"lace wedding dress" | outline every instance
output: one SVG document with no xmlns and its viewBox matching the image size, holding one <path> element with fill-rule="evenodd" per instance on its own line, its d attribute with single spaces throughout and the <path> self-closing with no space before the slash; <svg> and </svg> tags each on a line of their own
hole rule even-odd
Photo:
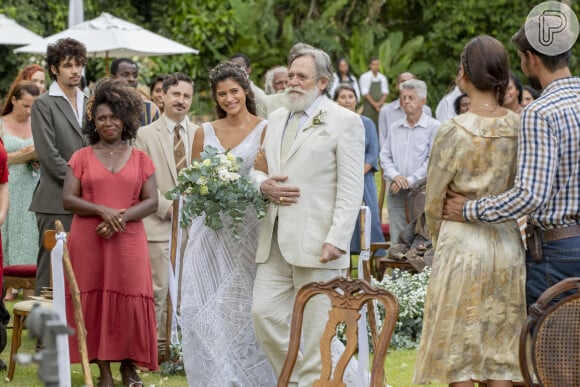
<svg viewBox="0 0 580 387">
<path fill-rule="evenodd" d="M 181 318 L 183 359 L 189 386 L 257 387 L 262 386 L 275 386 L 276 380 L 275 375 L 255 336 L 251 313 L 253 283 L 256 273 L 255 254 L 258 240 L 259 222 L 252 210 L 245 216 L 241 238 L 235 242 L 228 228 L 215 231 L 203 225 L 203 217 L 195 218 L 190 228 L 189 239 L 184 256 L 181 293 Z M 240 172 L 247 175 L 252 166 L 266 121 L 261 121 L 237 147 L 231 150 L 235 155 L 243 158 L 244 164 Z M 204 147 L 210 145 L 224 151 L 210 123 L 204 123 L 203 127 L 204 133 Z"/>
</svg>

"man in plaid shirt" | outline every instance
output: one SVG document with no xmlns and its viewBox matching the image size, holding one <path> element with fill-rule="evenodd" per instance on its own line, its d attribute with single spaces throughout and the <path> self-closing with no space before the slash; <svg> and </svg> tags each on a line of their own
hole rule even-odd
<svg viewBox="0 0 580 387">
<path fill-rule="evenodd" d="M 537 49 L 538 45 L 528 40 L 525 29 L 529 27 L 529 23 L 539 23 L 537 19 L 530 19 L 512 38 L 512 43 L 517 46 L 522 69 L 532 87 L 543 89 L 541 97 L 526 107 L 523 113 L 519 139 L 517 175 L 512 189 L 497 196 L 484 197 L 477 200 L 470 200 L 451 191 L 446 196 L 443 219 L 454 221 L 504 222 L 528 215 L 528 235 L 536 230 L 537 256 L 528 238 L 526 290 L 528 307 L 534 303 L 547 288 L 568 277 L 580 277 L 580 78 L 572 77 L 569 67 L 571 48 L 555 54 L 549 50 Z"/>
</svg>

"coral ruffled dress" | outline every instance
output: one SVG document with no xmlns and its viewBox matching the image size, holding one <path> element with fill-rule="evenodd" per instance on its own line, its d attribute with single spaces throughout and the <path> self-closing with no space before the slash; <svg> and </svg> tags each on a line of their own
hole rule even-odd
<svg viewBox="0 0 580 387">
<path fill-rule="evenodd" d="M 157 369 L 157 336 L 150 263 L 146 235 L 142 221 L 127 222 L 125 232 L 115 233 L 108 241 L 95 234 L 95 229 L 102 220 L 97 216 L 75 216 L 72 222 L 68 245 L 71 261 L 80 290 L 82 306 L 87 333 L 88 356 L 91 361 L 95 359 L 117 361 L 130 358 L 137 364 L 152 370 Z M 126 209 L 139 203 L 141 188 L 154 171 L 153 163 L 143 151 L 133 149 L 129 161 L 115 174 L 105 168 L 94 154 L 92 147 L 86 147 L 76 152 L 68 163 L 74 174 L 81 182 L 81 199 L 118 209 Z M 76 363 L 80 362 L 76 335 L 69 338 L 71 362 Z M 74 327 L 74 316 L 71 297 L 67 289 L 66 303 L 68 324 Z"/>
</svg>

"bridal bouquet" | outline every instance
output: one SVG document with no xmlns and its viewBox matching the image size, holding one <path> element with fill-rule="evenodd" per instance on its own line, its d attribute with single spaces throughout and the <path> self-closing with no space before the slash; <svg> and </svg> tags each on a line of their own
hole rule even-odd
<svg viewBox="0 0 580 387">
<path fill-rule="evenodd" d="M 183 228 L 190 225 L 193 218 L 205 214 L 205 225 L 215 230 L 221 229 L 226 225 L 233 233 L 235 238 L 240 235 L 240 228 L 247 209 L 253 207 L 258 218 L 265 217 L 266 203 L 259 192 L 254 187 L 249 177 L 238 173 L 243 162 L 241 158 L 234 156 L 231 152 L 219 153 L 217 149 L 207 145 L 201 155 L 201 161 L 193 160 L 191 166 L 180 170 L 177 186 L 165 194 L 166 199 L 175 200 L 183 195 L 181 224 Z"/>
</svg>

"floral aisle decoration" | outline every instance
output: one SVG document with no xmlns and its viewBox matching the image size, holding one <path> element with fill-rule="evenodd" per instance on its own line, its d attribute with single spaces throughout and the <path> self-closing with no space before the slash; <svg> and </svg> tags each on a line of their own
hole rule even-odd
<svg viewBox="0 0 580 387">
<path fill-rule="evenodd" d="M 232 231 L 234 238 L 239 238 L 241 231 L 241 225 L 247 210 L 253 208 L 258 218 L 264 218 L 266 209 L 266 203 L 261 195 L 254 186 L 250 178 L 239 173 L 243 160 L 228 151 L 220 153 L 217 148 L 207 145 L 202 153 L 200 161 L 193 160 L 190 167 L 182 169 L 179 174 L 177 186 L 165 194 L 166 199 L 175 200 L 183 196 L 181 212 L 181 227 L 188 227 L 195 217 L 205 215 L 205 225 L 216 231 L 225 227 Z"/>
<path fill-rule="evenodd" d="M 397 349 L 413 349 L 418 347 L 421 336 L 424 309 L 427 290 L 431 269 L 427 267 L 420 273 L 412 273 L 404 271 L 395 268 L 391 277 L 385 276 L 381 282 L 373 281 L 374 287 L 385 289 L 393 293 L 396 297 L 399 303 L 399 314 L 394 333 L 391 341 L 390 348 Z M 384 309 L 379 308 L 378 315 L 378 319 L 382 325 L 384 318 Z"/>
<path fill-rule="evenodd" d="M 397 269 L 394 270 L 392 276 L 385 275 L 383 281 L 379 282 L 373 279 L 372 284 L 375 287 L 388 290 L 395 295 L 399 303 L 399 314 L 389 348 L 392 349 L 414 349 L 418 347 L 421 335 L 422 328 L 423 314 L 427 289 L 430 275 L 430 268 L 426 267 L 421 273 L 415 274 Z M 377 303 L 377 323 L 379 327 L 382 327 L 385 315 L 385 310 L 381 303 Z M 344 324 L 338 327 L 337 332 L 337 336 L 345 345 Z M 372 344 L 370 325 L 367 325 L 368 329 L 369 341 Z"/>
</svg>

